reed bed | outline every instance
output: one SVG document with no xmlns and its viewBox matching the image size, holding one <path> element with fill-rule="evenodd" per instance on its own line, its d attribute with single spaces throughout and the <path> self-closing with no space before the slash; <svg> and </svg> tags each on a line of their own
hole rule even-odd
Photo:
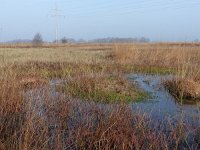
<svg viewBox="0 0 200 150">
<path fill-rule="evenodd" d="M 26 103 L 22 105 L 23 111 L 11 111 L 9 116 L 6 116 L 7 122 L 0 126 L 8 130 L 1 130 L 1 149 L 148 149 L 195 149 L 199 149 L 200 139 L 198 132 L 200 130 L 198 126 L 191 126 L 190 124 L 184 123 L 180 120 L 176 120 L 179 122 L 175 125 L 167 118 L 162 122 L 151 120 L 151 117 L 146 114 L 138 114 L 133 112 L 127 105 L 121 104 L 117 104 L 107 105 L 104 107 L 100 104 L 93 102 L 83 102 L 78 99 L 74 99 L 71 97 L 65 97 L 59 96 L 53 97 L 50 88 L 41 89 L 31 89 L 28 94 L 32 94 L 25 98 Z M 18 119 L 12 120 L 11 115 L 15 115 L 19 113 L 23 116 Z M 10 96 L 16 96 L 16 93 L 10 93 Z M 6 132 L 5 136 L 3 136 L 4 131 Z M 14 127 L 10 126 L 9 124 L 14 125 Z M 11 103 L 10 105 L 15 105 Z"/>
<path fill-rule="evenodd" d="M 111 57 L 115 59 L 119 64 L 125 64 L 141 66 L 162 67 L 171 69 L 175 70 L 175 77 L 169 81 L 165 82 L 164 85 L 169 91 L 170 93 L 180 100 L 185 99 L 200 99 L 200 70 L 200 44 L 148 44 L 144 45 L 122 44 L 117 44 L 113 46 L 113 51 Z"/>
<path fill-rule="evenodd" d="M 79 98 L 61 93 L 56 95 L 50 86 L 49 81 L 53 79 L 77 79 L 76 82 L 72 82 L 73 86 L 75 83 L 75 89 L 71 88 L 72 92 L 76 93 L 77 87 L 89 93 L 88 90 L 101 88 L 107 91 L 114 88 L 121 92 L 118 86 L 123 83 L 123 89 L 129 85 L 120 77 L 122 73 L 135 71 L 135 66 L 144 67 L 158 67 L 175 68 L 178 75 L 192 79 L 197 83 L 199 79 L 198 67 L 200 62 L 199 45 L 173 45 L 152 44 L 134 45 L 117 44 L 112 46 L 113 50 L 103 47 L 103 53 L 100 46 L 97 50 L 92 51 L 92 46 L 88 45 L 83 47 L 90 50 L 81 51 L 81 46 L 79 46 L 79 50 L 75 51 L 67 47 L 47 49 L 24 49 L 8 47 L 0 49 L 0 53 L 4 61 L 1 62 L 0 69 L 0 149 L 10 150 L 17 149 L 23 150 L 36 149 L 153 149 L 200 149 L 200 127 L 180 120 L 173 121 L 167 117 L 162 121 L 154 120 L 147 114 L 142 114 L 132 111 L 130 107 L 125 103 L 114 103 L 108 104 L 91 101 L 83 101 Z M 112 77 L 105 81 L 105 76 L 109 74 L 118 75 L 117 79 Z M 117 84 L 111 87 L 103 87 L 112 80 Z M 103 78 L 95 76 L 95 74 L 102 75 Z M 38 58 L 33 58 L 40 55 L 42 55 Z M 87 77 L 92 74 L 94 77 Z M 78 58 L 73 60 L 74 56 Z M 34 82 L 34 85 L 28 84 Z M 94 88 L 90 87 L 97 86 Z"/>
<path fill-rule="evenodd" d="M 159 66 L 172 68 L 173 67 L 180 68 L 184 66 L 193 67 L 193 69 L 199 67 L 200 63 L 200 45 L 183 45 L 163 44 L 148 44 L 144 45 L 124 44 L 117 44 L 113 46 L 113 51 L 112 55 L 115 59 L 117 61 L 120 63 L 124 63 L 137 65 L 154 66 Z"/>
</svg>

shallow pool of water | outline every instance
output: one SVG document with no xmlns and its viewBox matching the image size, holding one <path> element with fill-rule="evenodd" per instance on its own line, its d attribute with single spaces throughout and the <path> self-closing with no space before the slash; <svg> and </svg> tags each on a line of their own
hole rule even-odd
<svg viewBox="0 0 200 150">
<path fill-rule="evenodd" d="M 181 118 L 183 121 L 192 123 L 200 125 L 200 107 L 197 103 L 189 104 L 184 104 L 182 105 L 175 100 L 175 98 L 170 95 L 164 88 L 161 83 L 165 80 L 168 79 L 172 78 L 172 76 L 166 75 L 154 75 L 134 74 L 130 74 L 132 75 L 127 75 L 127 77 L 132 83 L 137 85 L 143 90 L 147 92 L 151 95 L 150 98 L 146 99 L 145 101 L 131 104 L 132 109 L 137 112 L 147 113 L 147 114 L 151 115 L 152 118 L 159 119 L 161 120 L 167 116 L 168 116 L 172 119 L 176 120 Z"/>
<path fill-rule="evenodd" d="M 133 74 L 125 75 L 131 83 L 136 85 L 143 90 L 147 92 L 151 95 L 150 97 L 141 102 L 134 102 L 129 105 L 135 114 L 136 113 L 147 114 L 154 120 L 158 121 L 162 121 L 167 118 L 170 118 L 172 122 L 180 121 L 186 122 L 192 125 L 200 125 L 200 107 L 196 104 L 186 104 L 182 105 L 175 100 L 164 88 L 161 83 L 162 81 L 167 79 L 172 78 L 172 76 L 166 75 L 155 75 Z M 45 111 L 43 106 L 45 102 L 43 102 L 48 92 L 48 97 L 54 101 L 62 96 L 65 97 L 62 93 L 56 91 L 56 86 L 67 82 L 59 79 L 54 79 L 50 81 L 50 84 L 44 87 L 32 90 L 27 90 L 26 95 L 27 99 L 31 100 L 32 103 L 30 107 L 35 108 L 35 113 L 40 116 L 45 116 Z M 117 108 L 117 104 L 107 104 L 91 102 L 87 102 L 76 99 L 77 103 L 74 103 L 73 110 L 73 115 L 77 116 L 81 115 L 78 110 L 80 109 L 84 109 L 86 112 L 95 107 L 99 109 L 110 110 Z"/>
</svg>

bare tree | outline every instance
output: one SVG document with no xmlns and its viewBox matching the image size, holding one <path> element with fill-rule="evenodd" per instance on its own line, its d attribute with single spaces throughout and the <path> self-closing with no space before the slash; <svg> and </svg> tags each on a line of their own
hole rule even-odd
<svg viewBox="0 0 200 150">
<path fill-rule="evenodd" d="M 67 41 L 66 37 L 63 37 L 61 40 L 62 43 L 64 44 L 68 43 L 68 39 Z"/>
<path fill-rule="evenodd" d="M 33 46 L 42 46 L 43 44 L 43 39 L 41 34 L 39 33 L 35 34 L 35 35 L 32 41 Z"/>
</svg>

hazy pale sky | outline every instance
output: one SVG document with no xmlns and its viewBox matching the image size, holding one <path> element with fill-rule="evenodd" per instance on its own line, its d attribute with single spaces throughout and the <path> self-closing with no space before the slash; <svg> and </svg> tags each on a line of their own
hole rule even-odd
<svg viewBox="0 0 200 150">
<path fill-rule="evenodd" d="M 78 39 L 82 38 L 87 40 L 88 39 L 110 37 L 139 37 L 144 36 L 149 38 L 153 41 L 190 41 L 196 39 L 200 39 L 200 0 L 0 0 L 0 41 L 5 41 L 17 39 L 32 39 L 35 33 L 40 32 L 45 40 L 51 41 L 55 39 L 55 18 L 52 17 L 53 9 L 55 9 L 55 1 L 57 1 L 58 8 L 62 12 L 58 12 L 66 17 L 59 17 L 59 24 L 60 28 L 59 33 L 60 38 L 64 36 L 68 38 L 73 38 Z"/>
</svg>

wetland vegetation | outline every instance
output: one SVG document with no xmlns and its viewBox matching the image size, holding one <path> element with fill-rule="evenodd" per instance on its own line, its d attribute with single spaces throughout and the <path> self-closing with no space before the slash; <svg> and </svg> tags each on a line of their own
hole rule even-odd
<svg viewBox="0 0 200 150">
<path fill-rule="evenodd" d="M 115 149 L 200 149 L 200 102 L 199 98 L 200 88 L 200 44 L 196 43 L 159 43 L 137 44 L 121 44 L 77 44 L 49 45 L 43 45 L 39 47 L 33 47 L 27 44 L 17 45 L 0 45 L 0 149 Z"/>
</svg>

